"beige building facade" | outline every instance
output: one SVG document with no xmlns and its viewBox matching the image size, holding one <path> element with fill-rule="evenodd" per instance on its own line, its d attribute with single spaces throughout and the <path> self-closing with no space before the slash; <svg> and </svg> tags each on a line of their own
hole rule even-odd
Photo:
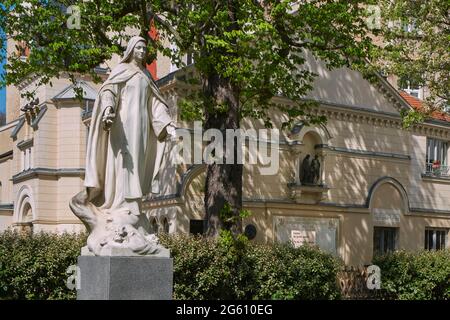
<svg viewBox="0 0 450 320">
<path fill-rule="evenodd" d="M 309 98 L 316 100 L 319 106 L 314 112 L 327 116 L 327 122 L 318 126 L 307 126 L 300 121 L 289 131 L 280 130 L 279 143 L 270 143 L 279 157 L 279 165 L 274 175 L 263 175 L 260 171 L 262 164 L 244 164 L 244 207 L 251 212 L 244 225 L 254 241 L 266 243 L 291 241 L 294 245 L 313 244 L 341 258 L 348 265 L 361 265 L 370 263 L 374 253 L 400 249 L 412 250 L 449 248 L 450 222 L 450 177 L 447 165 L 450 121 L 430 120 L 406 130 L 402 129 L 400 111 L 412 107 L 383 77 L 374 84 L 368 82 L 358 72 L 343 68 L 331 72 L 312 59 L 307 67 L 319 74 Z M 83 188 L 85 152 L 90 113 L 99 86 L 81 77 L 79 83 L 85 93 L 82 101 L 75 99 L 75 89 L 66 77 L 53 80 L 53 86 L 37 87 L 38 104 L 32 105 L 20 97 L 20 92 L 34 87 L 37 79 L 30 79 L 19 86 L 7 88 L 7 124 L 0 128 L 0 231 L 9 228 L 30 228 L 34 231 L 73 232 L 85 230 L 82 224 L 68 208 L 69 199 Z M 175 233 L 202 233 L 204 215 L 203 200 L 205 164 L 175 164 L 171 158 L 178 142 L 172 141 L 167 150 L 161 175 L 161 194 L 145 197 L 143 213 L 149 216 L 155 231 Z M 172 67 L 167 60 L 158 65 L 158 83 L 169 104 L 171 114 L 178 127 L 188 129 L 194 141 L 193 123 L 181 121 L 178 101 L 194 89 L 181 80 L 194 71 L 192 67 L 168 73 Z M 320 178 L 317 184 L 301 184 L 300 167 L 307 154 L 320 160 Z M 263 129 L 262 123 L 255 120 L 244 120 L 243 129 Z M 275 127 L 280 129 L 284 116 L 274 111 Z M 253 138 L 243 139 L 243 149 L 248 150 Z M 279 105 L 291 103 L 278 96 L 274 101 Z M 259 136 L 253 141 L 259 145 L 264 139 Z M 107 69 L 98 69 L 107 78 Z"/>
</svg>

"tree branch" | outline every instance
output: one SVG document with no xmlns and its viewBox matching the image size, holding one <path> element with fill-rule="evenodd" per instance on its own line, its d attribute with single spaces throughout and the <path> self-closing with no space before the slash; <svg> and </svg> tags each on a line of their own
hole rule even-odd
<svg viewBox="0 0 450 320">
<path fill-rule="evenodd" d="M 156 14 L 151 11 L 148 11 L 147 14 L 147 18 L 150 20 L 154 19 L 155 21 L 161 25 L 175 37 L 176 42 L 181 43 L 182 43 L 182 39 L 180 35 L 172 25 L 160 16 Z"/>
</svg>

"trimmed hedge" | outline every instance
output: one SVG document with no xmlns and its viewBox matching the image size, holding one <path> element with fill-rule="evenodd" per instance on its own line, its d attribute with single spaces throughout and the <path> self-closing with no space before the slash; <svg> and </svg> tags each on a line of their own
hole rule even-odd
<svg viewBox="0 0 450 320">
<path fill-rule="evenodd" d="M 337 259 L 315 248 L 303 247 L 296 249 L 288 245 L 254 245 L 246 241 L 228 242 L 223 239 L 217 241 L 185 235 L 170 236 L 162 234 L 161 239 L 162 244 L 171 249 L 174 260 L 174 299 L 339 299 L 341 295 L 336 281 L 337 275 L 342 266 Z M 60 235 L 45 233 L 34 234 L 6 231 L 0 234 L 0 299 L 75 299 L 76 292 L 65 287 L 69 275 L 65 273 L 69 266 L 75 264 L 80 251 L 86 240 L 86 234 L 66 234 Z M 382 290 L 372 298 L 412 300 L 450 299 L 450 250 L 413 253 L 402 251 L 374 258 L 373 263 L 380 267 Z"/>
<path fill-rule="evenodd" d="M 171 236 L 161 235 L 161 243 L 171 249 L 174 260 L 174 299 L 335 299 L 341 296 L 336 280 L 336 275 L 340 267 L 339 262 L 333 257 L 314 248 L 306 247 L 295 249 L 287 245 L 253 245 L 246 241 L 241 241 L 231 244 L 226 241 L 216 241 L 185 235 Z M 80 251 L 86 240 L 86 235 L 66 234 L 60 235 L 44 233 L 32 234 L 7 231 L 0 234 L 0 299 L 75 299 L 76 292 L 65 287 L 69 275 L 65 273 L 69 266 L 75 264 Z"/>
<path fill-rule="evenodd" d="M 335 299 L 340 297 L 340 290 L 337 284 L 336 277 L 340 267 L 339 261 L 332 256 L 317 249 L 305 246 L 296 249 L 291 246 L 278 244 L 272 245 L 256 245 L 246 242 L 238 243 L 239 247 L 225 244 L 221 241 L 207 240 L 203 238 L 184 235 L 175 236 L 161 236 L 161 243 L 171 249 L 174 260 L 174 299 Z"/>
<path fill-rule="evenodd" d="M 36 234 L 12 232 L 8 230 L 0 234 L 0 299 L 72 299 L 76 298 L 76 291 L 66 288 L 66 280 L 69 275 L 65 272 L 70 265 L 75 265 L 80 251 L 86 240 L 86 235 L 82 234 L 64 234 L 60 235 L 48 233 L 34 233 Z"/>
<path fill-rule="evenodd" d="M 373 263 L 381 268 L 381 287 L 384 297 L 390 299 L 413 300 L 439 300 L 450 299 L 450 250 L 442 250 L 438 251 L 423 251 L 415 253 L 400 251 L 387 255 L 375 257 Z"/>
</svg>

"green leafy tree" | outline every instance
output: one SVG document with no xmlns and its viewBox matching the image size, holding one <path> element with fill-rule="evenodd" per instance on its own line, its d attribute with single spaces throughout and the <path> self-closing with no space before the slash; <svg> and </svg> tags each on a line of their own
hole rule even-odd
<svg viewBox="0 0 450 320">
<path fill-rule="evenodd" d="M 136 28 L 149 41 L 150 63 L 158 49 L 178 62 L 185 53 L 193 55 L 197 77 L 191 80 L 201 88 L 182 104 L 184 114 L 201 119 L 204 129 L 214 128 L 222 130 L 239 128 L 243 118 L 250 117 L 263 120 L 267 127 L 272 126 L 272 108 L 278 108 L 289 117 L 284 126 L 300 117 L 312 123 L 324 121 L 322 117 L 308 115 L 307 108 L 313 105 L 303 97 L 311 89 L 315 74 L 301 67 L 306 62 L 305 51 L 324 62 L 329 69 L 344 66 L 363 67 L 372 48 L 366 21 L 366 1 L 345 0 L 323 1 L 315 0 L 294 2 L 282 0 L 119 0 L 66 1 L 32 0 L 26 2 L 9 0 L 4 2 L 0 25 L 10 37 L 27 44 L 31 53 L 26 61 L 14 56 L 8 60 L 7 84 L 16 84 L 33 74 L 40 75 L 40 83 L 47 83 L 63 71 L 74 77 L 78 74 L 90 74 L 97 79 L 94 67 L 124 50 L 121 45 L 128 36 L 124 31 L 126 27 Z M 223 228 L 235 235 L 241 233 L 242 186 L 243 166 L 237 163 L 229 164 L 207 164 L 205 192 L 205 207 L 208 223 L 207 234 L 215 238 Z M 75 5 L 80 14 L 80 28 L 67 28 L 66 7 Z M 291 99 L 296 104 L 282 107 L 274 105 L 272 98 L 278 94 Z M 160 35 L 153 40 L 148 33 L 151 22 L 157 29 Z M 178 49 L 174 52 L 163 46 L 165 38 L 177 45 Z M 233 223 L 224 222 L 220 217 L 225 207 L 228 213 L 227 219 Z"/>
<path fill-rule="evenodd" d="M 430 111 L 445 107 L 450 102 L 450 52 L 449 48 L 450 32 L 450 2 L 445 0 L 430 0 L 426 1 L 410 0 L 379 0 L 378 5 L 381 10 L 380 29 L 385 45 L 380 54 L 380 65 L 389 73 L 397 75 L 403 83 L 408 82 L 412 85 L 425 86 L 429 89 L 429 96 L 425 99 Z"/>
</svg>

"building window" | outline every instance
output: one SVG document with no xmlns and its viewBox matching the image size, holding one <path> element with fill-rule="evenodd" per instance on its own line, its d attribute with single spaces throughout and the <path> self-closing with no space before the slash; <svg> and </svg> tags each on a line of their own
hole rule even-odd
<svg viewBox="0 0 450 320">
<path fill-rule="evenodd" d="M 435 175 L 444 176 L 449 176 L 449 169 L 447 165 L 448 147 L 448 143 L 449 142 L 431 138 L 427 138 L 426 163 L 426 173 Z"/>
<path fill-rule="evenodd" d="M 22 167 L 23 171 L 28 170 L 32 168 L 31 149 L 32 148 L 26 148 L 28 149 L 24 149 L 22 153 L 23 155 L 22 159 L 23 157 Z"/>
<path fill-rule="evenodd" d="M 187 55 L 186 53 L 186 65 L 190 65 L 194 63 L 193 53 L 192 55 L 192 53 L 188 53 Z"/>
<path fill-rule="evenodd" d="M 163 229 L 164 233 L 167 233 L 165 234 L 169 233 L 169 229 L 170 229 L 169 223 L 167 218 L 164 218 L 163 223 Z"/>
<path fill-rule="evenodd" d="M 156 234 L 157 234 L 159 230 L 157 229 L 159 229 L 157 219 L 155 218 L 154 217 L 151 221 L 151 228 L 153 233 Z"/>
<path fill-rule="evenodd" d="M 443 111 L 446 113 L 450 114 L 450 101 L 445 101 L 443 104 Z"/>
<path fill-rule="evenodd" d="M 26 150 L 23 150 L 22 153 L 22 171 L 26 170 L 27 168 L 27 164 L 26 166 L 27 160 Z"/>
<path fill-rule="evenodd" d="M 190 222 L 189 229 L 189 233 L 195 235 L 202 235 L 204 234 L 205 220 L 197 220 L 191 219 Z"/>
<path fill-rule="evenodd" d="M 425 249 L 428 250 L 441 250 L 446 248 L 447 247 L 448 235 L 448 230 L 444 229 L 428 229 L 428 227 L 425 231 Z"/>
<path fill-rule="evenodd" d="M 29 148 L 27 149 L 28 157 L 27 161 L 28 161 L 27 165 L 28 169 L 31 169 L 32 167 L 32 157 L 31 148 Z"/>
<path fill-rule="evenodd" d="M 23 211 L 23 218 L 22 218 L 24 223 L 28 223 L 32 222 L 33 218 L 32 209 L 31 205 L 27 202 L 24 206 Z"/>
<path fill-rule="evenodd" d="M 186 66 L 190 65 L 194 63 L 194 58 L 192 53 L 188 53 L 179 58 L 182 59 L 179 62 L 186 65 Z M 176 60 L 175 61 L 171 61 L 170 68 L 169 72 L 173 72 L 179 70 L 179 65 Z M 177 45 L 175 44 L 170 44 L 170 49 L 173 55 L 177 56 L 179 53 L 179 49 Z M 179 59 L 178 58 L 174 58 L 177 59 Z"/>
<path fill-rule="evenodd" d="M 419 99 L 422 99 L 421 88 L 421 86 L 415 81 L 409 79 L 405 77 L 403 77 L 399 79 L 398 84 L 399 88 L 404 91 L 410 95 L 415 97 Z"/>
<path fill-rule="evenodd" d="M 21 41 L 16 44 L 16 46 L 17 52 L 15 53 L 19 56 L 21 61 L 25 62 L 29 56 L 30 54 L 30 49 L 25 42 Z"/>
<path fill-rule="evenodd" d="M 374 238 L 373 243 L 374 247 L 373 249 L 374 255 L 382 255 L 391 252 L 395 251 L 397 247 L 397 243 L 398 229 L 391 227 L 374 227 Z"/>
</svg>

